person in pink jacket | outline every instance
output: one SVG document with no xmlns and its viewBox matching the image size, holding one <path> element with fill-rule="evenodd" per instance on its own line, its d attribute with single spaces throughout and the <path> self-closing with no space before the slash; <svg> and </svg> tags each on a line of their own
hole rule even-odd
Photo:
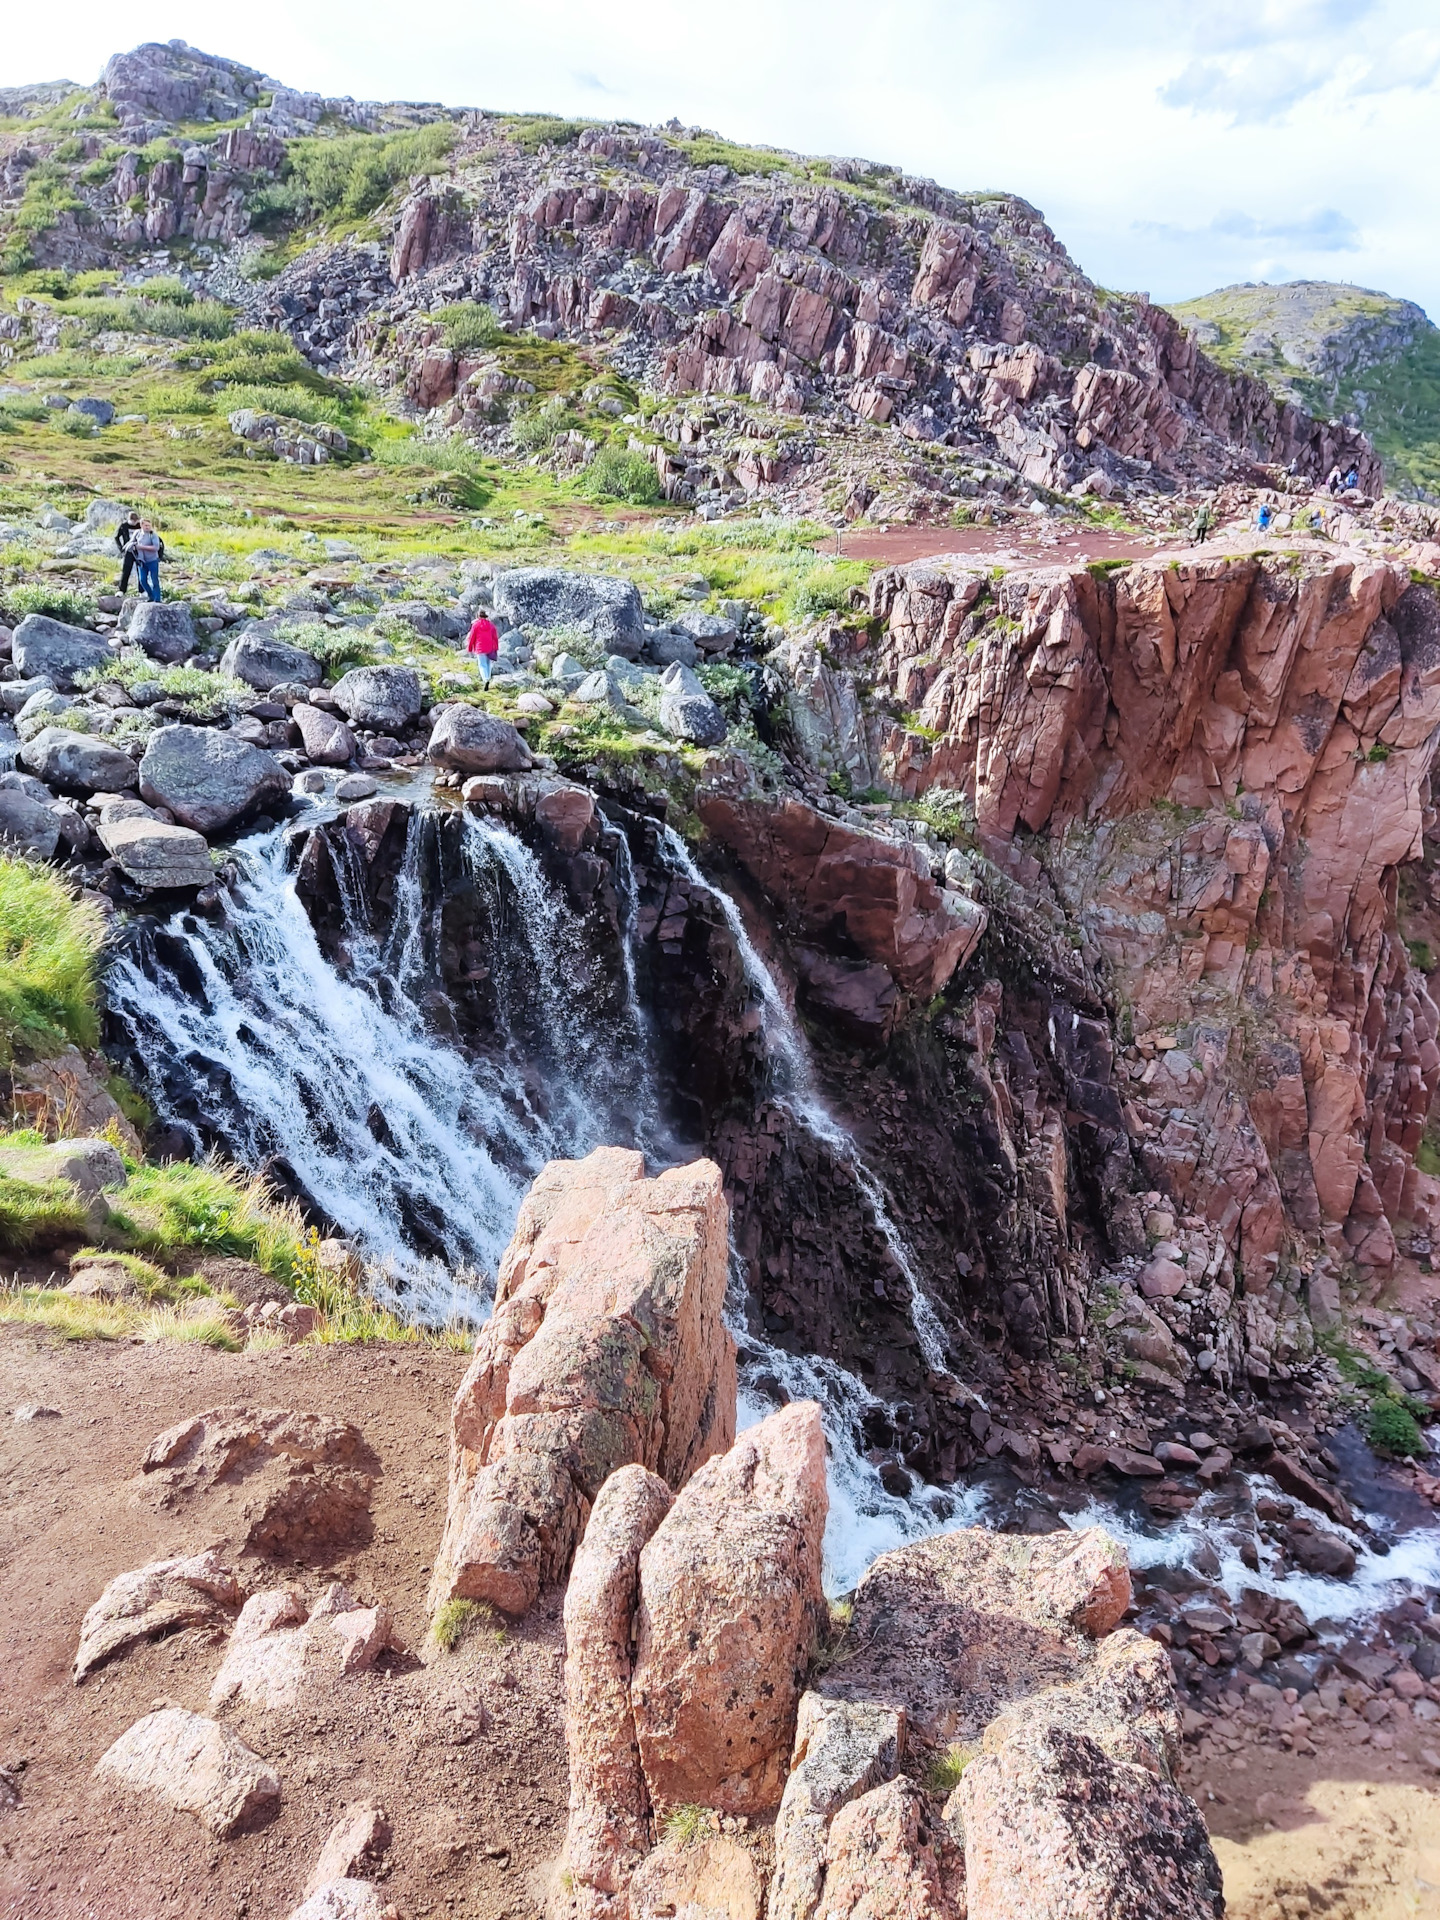
<svg viewBox="0 0 1440 1920">
<path fill-rule="evenodd" d="M 499 636 L 495 624 L 483 611 L 474 621 L 468 635 L 467 646 L 469 653 L 477 658 L 484 684 L 488 687 L 499 646 Z"/>
</svg>

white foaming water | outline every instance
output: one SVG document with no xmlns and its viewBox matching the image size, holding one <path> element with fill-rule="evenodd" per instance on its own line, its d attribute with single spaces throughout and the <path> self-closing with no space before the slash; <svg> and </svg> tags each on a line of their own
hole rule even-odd
<svg viewBox="0 0 1440 1920">
<path fill-rule="evenodd" d="M 470 872 L 509 920 L 505 975 L 496 981 L 503 1025 L 564 1067 L 542 1112 L 513 1057 L 469 1059 L 427 1026 L 415 997 L 432 978 L 436 927 L 424 906 L 421 858 L 426 816 L 412 814 L 394 924 L 384 939 L 369 928 L 355 876 L 345 873 L 343 842 L 337 872 L 348 911 L 346 978 L 325 959 L 290 872 L 287 833 L 252 839 L 239 852 L 242 874 L 223 924 L 178 912 L 163 929 L 144 969 L 132 955 L 117 960 L 105 982 L 110 1010 L 132 1037 L 148 1095 L 162 1121 L 189 1130 L 195 1103 L 234 1159 L 254 1168 L 280 1155 L 309 1199 L 361 1247 L 391 1302 L 408 1317 L 429 1325 L 484 1317 L 491 1284 L 524 1191 L 547 1158 L 576 1156 L 617 1137 L 618 1120 L 609 1097 L 639 1064 L 587 1027 L 585 997 L 575 978 L 579 928 L 527 849 L 501 828 L 467 820 L 463 850 Z"/>
<path fill-rule="evenodd" d="M 1190 1512 L 1160 1531 L 1151 1531 L 1094 1497 L 1084 1508 L 1061 1515 L 1071 1529 L 1100 1526 L 1125 1546 L 1133 1569 L 1193 1567 L 1197 1549 L 1208 1546 L 1220 1559 L 1220 1573 L 1209 1582 L 1222 1587 L 1235 1600 L 1246 1587 L 1294 1602 L 1309 1620 L 1356 1624 L 1372 1619 L 1415 1589 L 1440 1587 L 1440 1528 L 1427 1527 L 1392 1535 L 1383 1516 L 1365 1515 L 1368 1526 L 1391 1543 L 1389 1554 L 1374 1553 L 1360 1535 L 1287 1495 L 1265 1475 L 1245 1475 L 1252 1492 L 1286 1499 L 1320 1529 L 1344 1537 L 1356 1551 L 1356 1571 L 1348 1581 L 1297 1571 L 1273 1572 L 1260 1540 L 1260 1570 L 1245 1566 L 1233 1535 L 1232 1514 L 1220 1494 L 1204 1494 Z"/>
<path fill-rule="evenodd" d="M 813 1069 L 804 1037 L 774 978 L 751 941 L 735 902 L 701 873 L 679 835 L 667 826 L 661 829 L 668 850 L 687 881 L 707 894 L 719 907 L 739 953 L 748 982 L 760 997 L 766 1015 L 762 1027 L 776 1070 L 775 1096 L 803 1127 L 847 1168 L 865 1199 L 871 1215 L 909 1289 L 912 1302 L 912 1324 L 928 1369 L 936 1373 L 949 1373 L 945 1334 L 919 1273 L 913 1253 L 893 1219 L 880 1182 L 861 1157 L 856 1140 L 834 1118 L 815 1089 Z"/>
</svg>

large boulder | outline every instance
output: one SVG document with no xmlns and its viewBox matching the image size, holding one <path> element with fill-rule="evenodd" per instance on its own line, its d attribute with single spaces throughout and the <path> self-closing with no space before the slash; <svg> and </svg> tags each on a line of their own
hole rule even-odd
<svg viewBox="0 0 1440 1920">
<path fill-rule="evenodd" d="M 903 990 L 924 1001 L 940 992 L 978 943 L 986 923 L 986 914 L 961 896 L 943 892 L 931 877 L 928 859 L 916 845 L 851 828 L 793 797 L 756 797 L 710 788 L 697 796 L 697 811 L 705 827 L 734 854 L 791 923 L 819 938 L 840 929 L 867 960 L 885 965 Z"/>
<path fill-rule="evenodd" d="M 601 1148 L 582 1161 L 547 1164 L 526 1197 L 498 1274 L 495 1307 L 453 1403 L 449 1512 L 431 1586 L 431 1607 L 453 1597 L 486 1600 L 517 1616 L 530 1608 L 541 1588 L 564 1578 L 589 1506 L 615 1468 L 639 1462 L 677 1487 L 735 1434 L 735 1348 L 722 1318 L 728 1268 L 728 1215 L 718 1166 L 702 1160 L 647 1180 L 639 1152 Z"/>
<path fill-rule="evenodd" d="M 127 876 L 139 885 L 154 890 L 200 888 L 209 885 L 215 877 L 207 843 L 203 835 L 193 829 L 170 824 L 152 818 L 130 817 L 103 822 L 97 830 L 103 846 Z"/>
<path fill-rule="evenodd" d="M 172 664 L 183 660 L 199 648 L 201 641 L 189 606 L 181 601 L 153 602 L 147 599 L 139 602 L 132 615 L 127 632 L 128 640 L 158 662 Z"/>
<path fill-rule="evenodd" d="M 329 1882 L 311 1894 L 289 1914 L 288 1920 L 398 1920 L 398 1911 L 370 1881 L 347 1877 Z"/>
<path fill-rule="evenodd" d="M 729 616 L 695 609 L 687 609 L 672 622 L 674 629 L 692 641 L 702 653 L 717 654 L 728 652 L 734 645 L 738 637 L 737 625 Z"/>
<path fill-rule="evenodd" d="M 140 794 L 151 805 L 166 807 L 180 824 L 206 835 L 219 833 L 267 805 L 289 796 L 290 776 L 272 754 L 221 730 L 177 724 L 159 729 L 150 739 L 139 767 Z"/>
<path fill-rule="evenodd" d="M 179 1708 L 166 1708 L 148 1714 L 125 1731 L 102 1756 L 95 1769 L 96 1777 L 116 1786 L 155 1797 L 176 1810 L 192 1814 L 219 1838 L 230 1838 L 267 1822 L 278 1811 L 281 1795 L 279 1776 L 232 1731 L 212 1720 Z"/>
<path fill-rule="evenodd" d="M 494 608 L 497 619 L 516 627 L 534 626 L 545 630 L 569 627 L 588 633 L 607 651 L 631 660 L 638 658 L 647 635 L 639 590 L 630 581 L 606 576 L 575 573 L 556 569 L 527 567 L 504 570 L 495 577 Z"/>
<path fill-rule="evenodd" d="M 112 663 L 114 655 L 107 641 L 97 634 L 44 615 L 30 614 L 25 616 L 14 630 L 11 659 L 25 677 L 46 677 L 63 691 L 74 691 L 78 675 Z"/>
<path fill-rule="evenodd" d="M 1225 1911 L 1220 1871 L 1199 1809 L 1180 1789 L 1142 1764 L 1114 1759 L 1092 1738 L 1039 1718 L 999 1748 L 970 1762 L 952 1799 L 965 1836 L 966 1880 L 970 1912 L 987 1920 L 1220 1920 Z"/>
<path fill-rule="evenodd" d="M 333 689 L 335 700 L 354 725 L 391 732 L 405 730 L 419 715 L 422 703 L 422 688 L 418 672 L 413 668 L 388 665 L 356 667 L 344 675 Z"/>
<path fill-rule="evenodd" d="M 724 713 L 703 687 L 694 672 L 679 663 L 669 666 L 663 678 L 659 721 L 672 736 L 706 748 L 720 745 L 727 736 L 728 728 Z"/>
<path fill-rule="evenodd" d="M 534 761 L 525 743 L 515 727 L 477 707 L 459 703 L 446 709 L 432 732 L 428 749 L 429 757 L 440 765 L 465 774 L 482 774 L 528 770 Z"/>
<path fill-rule="evenodd" d="M 76 793 L 119 792 L 135 786 L 137 776 L 135 762 L 123 750 L 65 727 L 47 726 L 21 747 L 19 759 L 49 786 Z"/>
<path fill-rule="evenodd" d="M 673 1495 L 664 1481 L 640 1465 L 619 1468 L 601 1487 L 575 1560 L 564 1599 L 566 1733 L 570 1787 L 565 1863 L 574 1885 L 577 1916 L 603 1914 L 610 1898 L 622 1893 L 650 1845 L 649 1799 L 640 1762 L 630 1698 L 640 1553 L 669 1509 Z"/>
<path fill-rule="evenodd" d="M 228 1624 L 242 1601 L 242 1591 L 232 1570 L 222 1564 L 214 1548 L 208 1548 L 196 1554 L 154 1562 L 115 1577 L 83 1619 L 72 1674 L 77 1683 L 93 1670 L 141 1641 L 151 1641 L 188 1627 Z"/>
<path fill-rule="evenodd" d="M 304 750 L 311 763 L 322 766 L 344 766 L 357 756 L 358 745 L 349 726 L 337 716 L 321 708 L 302 702 L 290 708 L 290 719 L 299 729 Z"/>
<path fill-rule="evenodd" d="M 25 792 L 12 789 L 0 789 L 0 847 L 7 851 L 19 850 L 45 861 L 54 857 L 60 838 L 60 822 L 50 808 Z"/>
<path fill-rule="evenodd" d="M 821 1545 L 828 1508 L 824 1435 L 815 1403 L 795 1402 L 741 1434 L 729 1452 L 707 1462 L 686 1485 L 640 1556 L 640 1591 L 631 1695 L 638 1746 L 651 1801 L 659 1808 L 698 1804 L 732 1813 L 764 1812 L 778 1805 L 790 1756 L 799 1699 L 814 1644 L 827 1617 L 821 1582 Z"/>
<path fill-rule="evenodd" d="M 252 623 L 243 628 L 229 643 L 221 658 L 221 671 L 260 691 L 267 691 L 286 682 L 315 687 L 323 683 L 324 671 L 320 662 L 307 652 L 280 640 L 267 628 L 259 623 Z"/>
</svg>

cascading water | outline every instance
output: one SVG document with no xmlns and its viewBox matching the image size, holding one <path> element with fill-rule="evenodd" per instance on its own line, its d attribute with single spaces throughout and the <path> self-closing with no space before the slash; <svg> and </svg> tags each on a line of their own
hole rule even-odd
<svg viewBox="0 0 1440 1920">
<path fill-rule="evenodd" d="M 279 1159 L 297 1190 L 362 1247 L 385 1295 L 409 1317 L 430 1325 L 483 1318 L 489 1288 L 526 1188 L 545 1161 L 631 1138 L 626 1117 L 639 1113 L 645 1136 L 644 1061 L 633 994 L 623 1019 L 603 1026 L 584 987 L 581 930 L 527 848 L 503 829 L 467 817 L 462 833 L 465 864 L 506 930 L 504 967 L 494 982 L 505 1046 L 497 1058 L 471 1058 L 435 1035 L 418 1002 L 434 980 L 435 908 L 427 902 L 423 864 L 431 817 L 417 808 L 411 819 L 391 926 L 373 929 L 361 885 L 342 854 L 335 867 L 347 918 L 345 972 L 328 962 L 296 889 L 285 830 L 249 840 L 237 853 L 241 873 L 222 924 L 182 910 L 114 964 L 107 978 L 108 1007 L 161 1121 L 185 1129 L 200 1145 L 217 1138 L 240 1163 L 257 1168 Z M 533 1091 L 536 1060 L 548 1067 L 543 1106 Z"/>
</svg>

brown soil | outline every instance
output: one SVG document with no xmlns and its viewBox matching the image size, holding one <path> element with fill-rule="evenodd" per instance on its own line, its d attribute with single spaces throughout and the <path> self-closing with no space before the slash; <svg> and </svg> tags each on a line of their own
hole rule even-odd
<svg viewBox="0 0 1440 1920">
<path fill-rule="evenodd" d="M 522 1626 L 474 1635 L 448 1656 L 426 1644 L 425 1588 L 445 1511 L 448 1409 L 464 1356 L 412 1347 L 316 1347 L 229 1354 L 189 1344 L 64 1344 L 25 1328 L 0 1328 L 0 1755 L 0 1766 L 22 1767 L 20 1810 L 0 1813 L 0 1915 L 5 1920 L 150 1920 L 169 1915 L 281 1920 L 296 1904 L 328 1829 L 349 1803 L 378 1799 L 395 1827 L 384 1891 L 404 1916 L 455 1915 L 493 1920 L 536 1913 L 564 1835 L 565 1795 L 559 1608 L 552 1602 Z M 285 1790 L 279 1818 L 258 1832 L 221 1844 L 190 1818 L 103 1788 L 91 1778 L 96 1760 L 127 1726 L 162 1700 L 209 1714 L 208 1691 L 222 1653 L 219 1639 L 199 1629 L 138 1648 L 76 1688 L 69 1673 L 81 1617 L 113 1576 L 149 1560 L 224 1539 L 237 1514 L 216 1498 L 163 1511 L 134 1497 L 141 1456 L 152 1437 L 181 1418 L 227 1402 L 329 1412 L 355 1420 L 382 1463 L 371 1544 L 326 1570 L 239 1561 L 247 1587 L 343 1578 L 359 1599 L 388 1603 L 410 1654 L 386 1657 L 377 1672 L 335 1681 L 292 1714 L 226 1709 L 219 1715 L 278 1770 Z M 17 1424 L 10 1410 L 35 1400 L 59 1408 L 61 1417 Z"/>
<path fill-rule="evenodd" d="M 395 1827 L 383 1884 L 404 1919 L 524 1920 L 539 1913 L 563 1840 L 566 1795 L 560 1624 L 553 1600 L 521 1626 L 477 1634 L 448 1656 L 426 1643 L 425 1587 L 444 1512 L 448 1407 L 464 1358 L 419 1347 L 311 1347 L 231 1354 L 181 1344 L 68 1344 L 20 1327 L 0 1330 L 0 1764 L 22 1768 L 20 1810 L 0 1813 L 0 1920 L 160 1920 L 161 1916 L 283 1920 L 296 1903 L 330 1825 L 353 1801 L 379 1800 Z M 342 1577 L 359 1598 L 390 1604 L 410 1653 L 389 1657 L 375 1674 L 340 1681 L 290 1714 L 226 1708 L 220 1715 L 280 1772 L 285 1793 L 279 1818 L 258 1832 L 221 1844 L 188 1817 L 104 1789 L 92 1779 L 95 1762 L 122 1730 L 162 1700 L 209 1713 L 208 1689 L 221 1657 L 220 1637 L 197 1630 L 133 1650 L 77 1688 L 69 1672 L 81 1616 L 115 1574 L 166 1554 L 223 1540 L 237 1516 L 221 1499 L 163 1510 L 136 1495 L 140 1455 L 158 1431 L 210 1406 L 240 1402 L 334 1413 L 355 1421 L 382 1463 L 371 1544 L 325 1570 L 238 1559 L 248 1587 Z M 1440 1918 L 1440 1795 L 1427 1749 L 1440 1751 L 1440 1732 L 1398 1718 L 1387 1725 L 1388 1750 L 1339 1729 L 1316 1728 L 1313 1754 L 1287 1749 L 1267 1728 L 1245 1726 L 1186 1749 L 1183 1782 L 1206 1814 L 1224 1870 L 1231 1920 Z M 27 1400 L 58 1407 L 60 1418 L 16 1423 L 9 1411 Z"/>
</svg>

